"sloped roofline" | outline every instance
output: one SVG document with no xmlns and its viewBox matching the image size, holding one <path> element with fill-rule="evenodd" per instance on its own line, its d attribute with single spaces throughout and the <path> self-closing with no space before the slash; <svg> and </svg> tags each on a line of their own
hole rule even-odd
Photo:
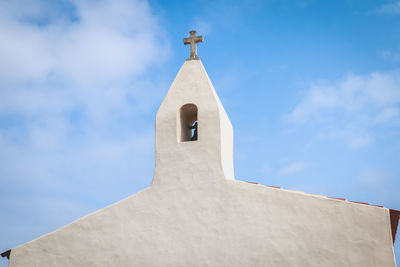
<svg viewBox="0 0 400 267">
<path fill-rule="evenodd" d="M 400 215 L 400 211 L 398 210 L 393 209 L 389 209 L 390 217 L 391 231 L 392 235 L 393 245 L 394 245 L 396 237 L 399 221 Z M 371 204 L 366 202 L 352 201 L 345 199 L 347 198 L 329 197 L 321 195 L 316 195 L 314 196 L 319 196 L 337 200 L 344 201 L 352 203 L 367 205 L 374 206 L 380 208 L 385 208 L 384 206 Z M 248 183 L 274 188 L 278 190 L 283 188 L 277 186 L 263 185 L 259 184 L 258 182 L 246 181 Z M 302 191 L 291 190 L 288 190 L 286 191 L 300 192 Z M 309 195 L 313 195 L 314 194 L 310 194 L 306 193 Z M 282 189 L 285 190 L 287 189 Z"/>
<path fill-rule="evenodd" d="M 400 211 L 398 210 L 393 209 L 389 209 L 390 219 L 391 229 L 393 244 L 394 245 L 396 238 L 400 215 Z M 331 199 L 339 200 L 340 201 L 344 201 L 352 203 L 374 206 L 380 208 L 384 208 L 384 206 L 378 205 L 370 204 L 366 202 L 350 201 L 345 198 L 331 197 L 324 196 L 320 195 L 317 196 L 320 196 L 325 197 Z M 276 186 L 274 186 L 262 185 L 257 182 L 245 181 L 248 183 L 273 188 L 277 190 L 281 190 L 283 188 Z M 10 258 L 11 250 L 10 248 L 9 250 L 5 251 L 0 254 L 3 258 L 5 257 Z M 300 191 L 290 190 L 286 190 L 289 191 L 293 191 L 298 192 Z M 308 195 L 312 195 L 314 194 L 310 194 Z"/>
</svg>

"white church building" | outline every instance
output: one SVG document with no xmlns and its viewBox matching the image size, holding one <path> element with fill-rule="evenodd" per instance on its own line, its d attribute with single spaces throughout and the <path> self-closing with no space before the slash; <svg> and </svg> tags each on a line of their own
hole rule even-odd
<svg viewBox="0 0 400 267">
<path fill-rule="evenodd" d="M 192 31 L 190 37 L 183 40 L 191 46 L 191 56 L 183 64 L 156 114 L 155 167 L 153 181 L 151 186 L 129 197 L 77 220 L 66 226 L 3 253 L 2 257 L 9 257 L 9 267 L 102 266 L 231 266 L 328 267 L 359 266 L 396 267 L 393 248 L 400 212 L 377 206 L 273 187 L 235 180 L 233 160 L 233 131 L 231 123 L 196 51 L 196 44 L 204 39 Z"/>
</svg>

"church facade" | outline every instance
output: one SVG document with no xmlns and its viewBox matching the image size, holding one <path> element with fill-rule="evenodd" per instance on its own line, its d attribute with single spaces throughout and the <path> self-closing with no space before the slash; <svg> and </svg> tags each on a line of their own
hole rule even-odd
<svg viewBox="0 0 400 267">
<path fill-rule="evenodd" d="M 191 57 L 184 62 L 160 107 L 156 116 L 155 169 L 152 186 L 114 204 L 86 216 L 64 227 L 37 239 L 12 249 L 9 255 L 9 267 L 42 266 L 259 266 L 360 266 L 364 267 L 371 266 L 395 267 L 393 247 L 393 218 L 389 209 L 332 198 L 234 180 L 233 153 L 233 131 L 231 123 L 195 49 L 198 42 L 203 40 L 193 33 L 193 38 L 185 41 L 192 46 Z"/>
</svg>

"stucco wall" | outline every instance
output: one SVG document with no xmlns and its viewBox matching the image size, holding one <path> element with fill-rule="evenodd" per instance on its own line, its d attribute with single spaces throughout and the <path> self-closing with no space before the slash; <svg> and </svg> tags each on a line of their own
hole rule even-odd
<svg viewBox="0 0 400 267">
<path fill-rule="evenodd" d="M 128 198 L 76 221 L 65 227 L 11 250 L 10 266 L 217 266 L 359 266 L 366 267 L 370 266 L 395 267 L 388 209 L 331 199 L 319 196 L 261 186 L 233 180 L 233 133 L 231 124 L 200 61 L 185 61 L 157 114 L 156 125 L 156 167 L 152 186 Z M 180 106 L 193 102 L 198 108 L 199 140 L 191 142 L 178 142 L 177 116 Z"/>
<path fill-rule="evenodd" d="M 389 224 L 388 209 L 352 203 L 234 181 L 220 181 L 215 177 L 216 183 L 191 183 L 181 182 L 166 186 L 155 186 L 79 220 L 59 230 L 12 250 L 10 262 L 10 266 L 319 266 L 395 266 Z M 193 175 L 191 179 L 202 179 Z"/>
</svg>

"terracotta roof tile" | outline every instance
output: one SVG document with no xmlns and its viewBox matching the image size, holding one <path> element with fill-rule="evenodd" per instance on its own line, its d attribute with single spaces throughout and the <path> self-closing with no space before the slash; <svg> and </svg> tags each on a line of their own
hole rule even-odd
<svg viewBox="0 0 400 267">
<path fill-rule="evenodd" d="M 343 198 L 331 197 L 327 197 L 329 198 L 338 200 L 347 201 L 347 199 Z"/>
</svg>

